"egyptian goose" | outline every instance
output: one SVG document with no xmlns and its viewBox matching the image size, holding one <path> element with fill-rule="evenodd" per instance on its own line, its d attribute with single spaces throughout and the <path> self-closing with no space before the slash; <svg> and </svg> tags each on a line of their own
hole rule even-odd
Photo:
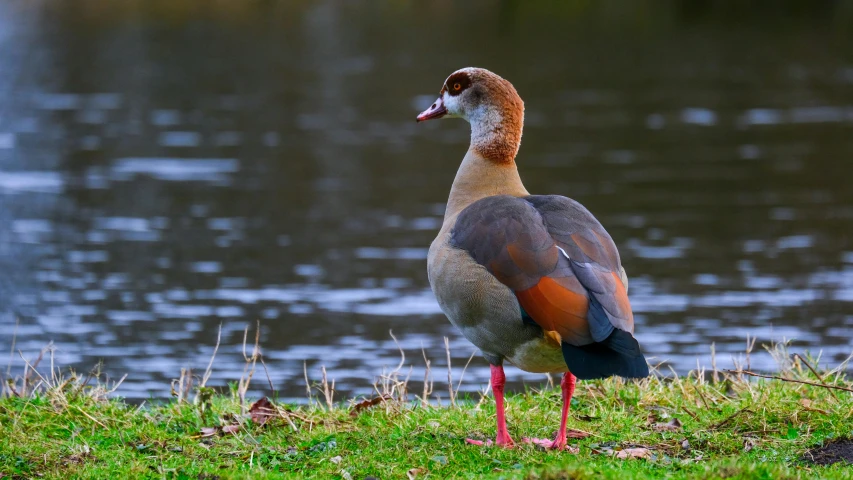
<svg viewBox="0 0 853 480">
<path fill-rule="evenodd" d="M 648 366 L 635 337 L 632 311 L 627 294 L 628 282 L 615 244 L 600 222 L 580 203 L 559 195 L 530 195 L 521 181 L 515 161 L 522 135 L 524 104 L 510 81 L 482 68 L 464 68 L 448 76 L 435 103 L 416 117 L 418 122 L 445 117 L 460 117 L 471 125 L 471 141 L 452 185 L 442 226 L 428 253 L 428 274 L 431 287 L 445 315 L 480 350 L 491 367 L 491 382 L 496 404 L 497 426 L 496 444 L 510 448 L 514 443 L 507 430 L 504 409 L 504 360 L 525 371 L 563 373 L 561 384 L 563 404 L 559 431 L 553 440 L 525 439 L 555 449 L 566 449 L 566 421 L 576 379 L 594 379 L 616 375 L 628 378 L 648 377 Z"/>
</svg>

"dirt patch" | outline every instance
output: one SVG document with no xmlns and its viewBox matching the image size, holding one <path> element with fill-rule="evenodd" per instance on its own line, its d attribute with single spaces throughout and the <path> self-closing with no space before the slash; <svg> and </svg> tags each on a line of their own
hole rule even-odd
<svg viewBox="0 0 853 480">
<path fill-rule="evenodd" d="M 808 463 L 819 465 L 829 465 L 840 462 L 845 462 L 853 464 L 853 439 L 847 438 L 843 438 L 827 443 L 823 446 L 814 448 L 808 451 L 803 455 L 802 460 Z"/>
</svg>

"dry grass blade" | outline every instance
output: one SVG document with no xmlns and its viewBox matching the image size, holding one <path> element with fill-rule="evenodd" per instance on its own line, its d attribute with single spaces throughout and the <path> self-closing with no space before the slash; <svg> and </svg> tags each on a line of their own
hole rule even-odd
<svg viewBox="0 0 853 480">
<path fill-rule="evenodd" d="M 207 382 L 210 377 L 212 370 L 213 365 L 218 349 L 220 345 L 221 337 L 222 324 L 220 322 L 219 326 L 216 343 L 208 365 L 202 378 L 201 382 L 200 387 L 205 387 Z"/>
<path fill-rule="evenodd" d="M 330 412 L 334 408 L 333 401 L 335 387 L 335 380 L 333 379 L 331 383 L 329 383 L 325 366 L 321 366 L 322 378 L 322 389 L 324 396 L 325 402 Z"/>
<path fill-rule="evenodd" d="M 41 351 L 35 362 L 31 363 L 23 356 L 23 352 L 19 351 L 19 355 L 25 363 L 25 373 L 23 379 L 23 387 L 22 391 L 24 396 L 28 398 L 29 394 L 28 389 L 30 374 L 35 373 L 46 386 L 51 384 L 38 372 L 36 368 L 43 358 L 44 354 L 48 349 L 48 347 L 44 347 Z M 37 386 L 33 386 L 33 392 L 36 390 Z"/>
<path fill-rule="evenodd" d="M 113 386 L 113 387 L 105 392 L 105 395 L 110 395 L 115 392 L 128 376 L 128 374 L 124 374 Z"/>
<path fill-rule="evenodd" d="M 247 355 L 246 350 L 249 326 L 244 329 L 243 350 L 244 362 L 245 360 L 244 370 L 238 382 L 238 387 L 237 391 L 242 413 L 245 414 L 247 409 L 245 398 L 255 371 L 256 363 L 260 355 L 259 338 L 260 340 L 260 322 L 257 320 L 255 339 L 251 357 Z"/>
<path fill-rule="evenodd" d="M 405 353 L 392 331 L 389 330 L 389 334 L 394 341 L 400 354 L 400 363 L 393 369 L 387 372 L 384 367 L 382 372 L 378 379 L 372 384 L 377 394 L 377 398 L 385 398 L 384 404 L 389 408 L 398 408 L 399 406 L 408 402 L 408 384 L 412 370 L 411 366 L 405 378 L 401 378 L 401 372 L 405 363 Z"/>
<path fill-rule="evenodd" d="M 308 375 L 307 370 L 307 362 L 303 360 L 303 370 L 306 389 L 306 394 L 309 404 L 313 403 L 313 397 L 311 391 L 311 386 Z"/>
<path fill-rule="evenodd" d="M 444 340 L 445 346 L 447 359 L 448 379 L 448 387 L 450 399 L 450 403 L 452 407 L 456 407 L 455 397 L 455 393 L 453 388 L 452 373 L 451 356 L 449 342 L 449 338 L 444 336 Z"/>
<path fill-rule="evenodd" d="M 752 337 L 747 333 L 746 342 L 746 356 L 747 370 L 751 370 L 751 360 L 750 355 L 754 348 L 757 337 Z"/>
<path fill-rule="evenodd" d="M 466 372 L 468 367 L 476 354 L 476 350 L 473 350 L 462 371 L 460 375 L 454 395 L 454 397 L 458 397 L 458 392 L 461 387 L 465 372 Z"/>
<path fill-rule="evenodd" d="M 177 398 L 178 402 L 186 402 L 188 399 L 192 389 L 193 380 L 192 379 L 192 369 L 182 368 L 181 370 L 179 379 L 173 379 L 171 383 L 171 395 Z"/>
<path fill-rule="evenodd" d="M 108 427 L 87 413 L 79 407 L 75 405 L 73 405 L 74 408 L 92 421 L 97 424 L 103 428 L 108 430 Z"/>
<path fill-rule="evenodd" d="M 425 350 L 422 346 L 422 352 L 425 363 L 424 383 L 422 396 L 421 397 L 421 403 L 425 406 L 429 405 L 429 397 L 432 393 L 433 389 L 433 385 L 431 373 L 431 363 L 425 354 Z"/>
</svg>

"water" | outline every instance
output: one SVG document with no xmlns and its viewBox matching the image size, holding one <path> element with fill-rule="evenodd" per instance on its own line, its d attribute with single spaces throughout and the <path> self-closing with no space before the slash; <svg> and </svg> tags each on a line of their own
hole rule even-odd
<svg viewBox="0 0 853 480">
<path fill-rule="evenodd" d="M 853 13 L 843 2 L 785 3 L 779 8 L 727 10 L 693 2 L 674 2 L 652 8 L 642 2 L 616 2 L 548 11 L 524 2 L 436 3 L 322 2 L 310 5 L 173 3 L 4 2 L 0 11 L 0 348 L 16 347 L 29 359 L 52 340 L 57 363 L 87 370 L 100 361 L 111 378 L 129 374 L 118 393 L 129 398 L 166 397 L 182 366 L 204 371 L 222 325 L 222 339 L 210 383 L 220 387 L 242 375 L 244 329 L 260 321 L 262 350 L 272 384 L 285 399 L 304 399 L 303 363 L 314 380 L 325 364 L 341 398 L 370 393 L 376 375 L 400 362 L 396 337 L 412 370 L 412 389 L 419 392 L 426 353 L 440 393 L 446 365 L 443 337 L 448 336 L 456 378 L 474 349 L 445 321 L 428 287 L 425 266 L 427 248 L 438 229 L 450 184 L 467 145 L 468 128 L 461 120 L 415 124 L 414 116 L 432 101 L 447 73 L 470 64 L 488 67 L 513 80 L 526 102 L 527 125 L 518 164 L 529 191 L 570 195 L 591 209 L 615 238 L 630 276 L 638 336 L 648 356 L 683 372 L 710 361 L 710 344 L 715 343 L 721 369 L 743 354 L 747 334 L 762 342 L 792 338 L 795 350 L 822 351 L 824 363 L 837 364 L 853 351 L 853 195 L 849 185 L 853 147 Z M 477 356 L 466 372 L 462 390 L 473 391 L 487 383 L 486 363 Z M 509 371 L 512 388 L 542 383 L 544 376 Z M 773 368 L 772 360 L 758 348 L 751 358 L 753 368 Z M 255 392 L 268 391 L 265 373 L 256 373 Z M 12 357 L 13 373 L 23 368 L 17 352 Z"/>
</svg>

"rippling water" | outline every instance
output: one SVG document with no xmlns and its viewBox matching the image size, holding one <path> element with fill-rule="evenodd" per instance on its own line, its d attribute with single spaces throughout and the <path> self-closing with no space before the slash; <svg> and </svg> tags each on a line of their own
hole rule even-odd
<svg viewBox="0 0 853 480">
<path fill-rule="evenodd" d="M 220 386 L 242 374 L 244 329 L 260 320 L 262 349 L 271 380 L 283 398 L 304 399 L 303 361 L 312 379 L 325 364 L 341 398 L 369 392 L 377 374 L 399 362 L 398 339 L 418 391 L 426 354 L 440 392 L 446 366 L 443 336 L 449 337 L 456 377 L 474 349 L 444 319 L 428 287 L 425 268 L 426 249 L 440 225 L 449 185 L 467 146 L 468 127 L 460 120 L 415 125 L 414 115 L 432 101 L 447 73 L 470 64 L 488 67 L 513 80 L 526 102 L 527 125 L 518 164 L 529 191 L 570 195 L 592 209 L 618 243 L 629 275 L 639 338 L 649 356 L 682 372 L 710 361 L 710 344 L 715 343 L 720 368 L 743 354 L 747 334 L 764 341 L 787 339 L 835 364 L 853 352 L 853 59 L 849 50 L 853 13 L 841 2 L 728 13 L 682 1 L 651 9 L 644 3 L 617 2 L 548 12 L 518 1 L 464 7 L 455 2 L 416 3 L 328 2 L 300 6 L 174 3 L 91 2 L 7 2 L 0 5 L 0 345 L 31 357 L 52 340 L 58 363 L 86 370 L 101 360 L 111 377 L 129 376 L 118 392 L 130 398 L 164 397 L 183 366 L 204 370 L 222 324 L 222 342 L 210 383 Z M 464 391 L 480 388 L 488 382 L 485 362 L 477 357 L 465 374 Z M 538 386 L 544 377 L 512 370 L 510 380 Z M 754 368 L 773 368 L 770 356 L 758 351 L 750 357 Z M 256 390 L 266 389 L 265 374 L 257 373 Z M 24 365 L 17 353 L 11 357 L 14 372 Z"/>
</svg>

